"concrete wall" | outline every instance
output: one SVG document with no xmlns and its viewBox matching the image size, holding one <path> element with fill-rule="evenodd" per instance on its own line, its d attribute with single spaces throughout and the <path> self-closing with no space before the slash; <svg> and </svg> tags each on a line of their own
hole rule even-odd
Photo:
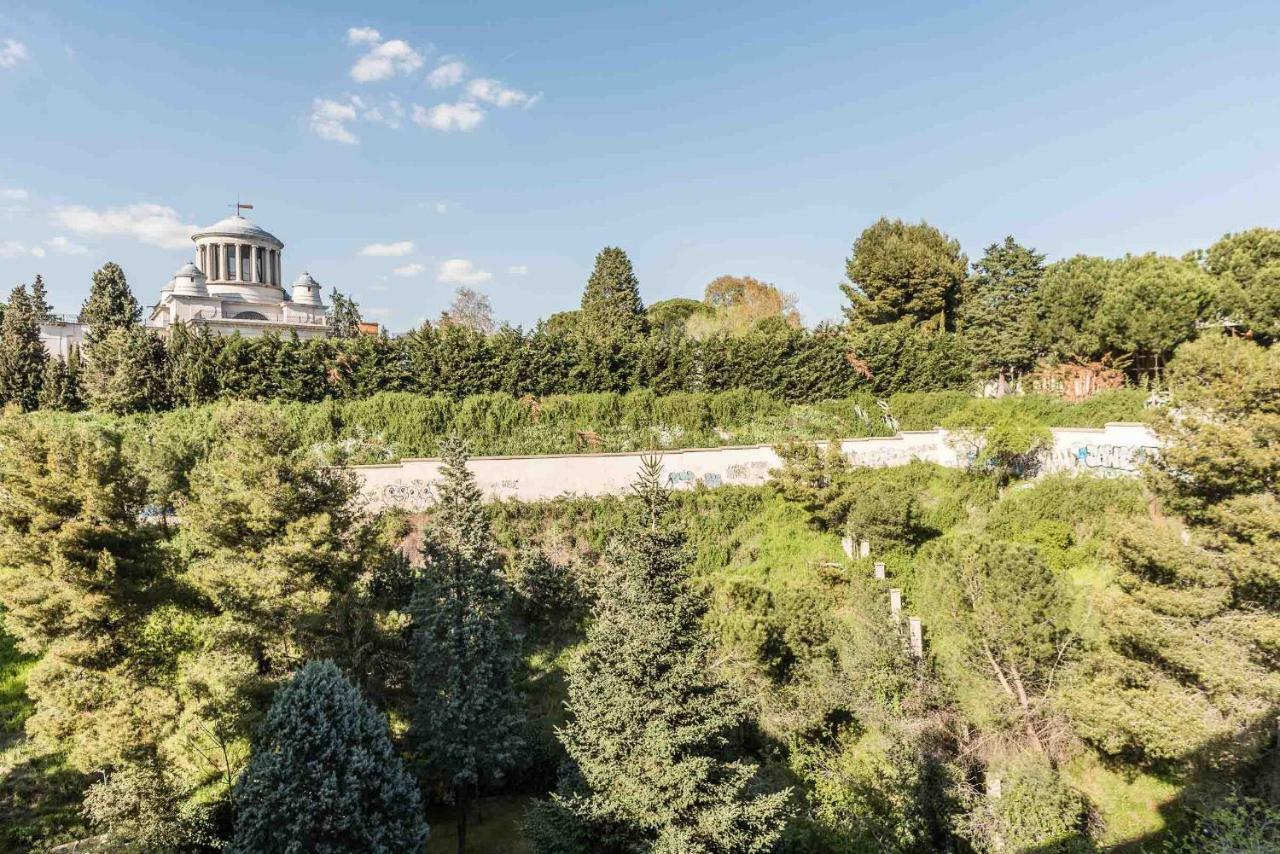
<svg viewBox="0 0 1280 854">
<path fill-rule="evenodd" d="M 643 453 L 612 453 L 521 457 L 474 457 L 468 462 L 480 488 L 489 499 L 545 500 L 563 495 L 594 496 L 625 493 L 639 469 Z M 1157 450 L 1156 438 L 1143 424 L 1111 423 L 1104 428 L 1076 428 L 1054 429 L 1054 445 L 1041 462 L 1043 472 L 1074 472 L 1105 476 L 1132 476 L 1144 458 Z M 661 458 L 670 486 L 687 490 L 697 486 L 758 485 L 767 482 L 770 470 L 781 466 L 781 461 L 770 445 L 663 451 Z M 394 464 L 353 467 L 371 508 L 397 506 L 411 511 L 431 505 L 440 464 L 436 459 L 410 458 Z M 964 463 L 964 451 L 953 446 L 944 430 L 899 433 L 893 437 L 841 440 L 841 451 L 853 464 L 877 467 L 900 465 L 918 459 L 958 468 Z"/>
</svg>

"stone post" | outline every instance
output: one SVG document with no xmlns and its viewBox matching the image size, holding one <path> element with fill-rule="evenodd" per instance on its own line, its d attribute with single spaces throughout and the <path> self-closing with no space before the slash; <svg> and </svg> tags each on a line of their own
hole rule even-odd
<svg viewBox="0 0 1280 854">
<path fill-rule="evenodd" d="M 886 577 L 886 568 L 884 562 L 876 562 L 874 565 L 874 576 L 876 580 L 884 580 Z"/>
<path fill-rule="evenodd" d="M 923 648 L 922 627 L 920 618 L 911 616 L 908 620 L 911 651 L 914 657 L 919 658 L 923 658 Z"/>
<path fill-rule="evenodd" d="M 866 558 L 870 556 L 871 548 L 869 541 L 863 538 L 859 543 L 859 556 L 862 558 Z"/>
<path fill-rule="evenodd" d="M 842 547 L 844 552 L 848 558 L 853 558 L 854 554 L 854 543 L 851 537 L 846 536 L 842 538 Z"/>
<path fill-rule="evenodd" d="M 890 607 L 891 620 L 896 624 L 900 622 L 901 616 L 901 590 L 897 588 L 891 588 L 889 591 Z"/>
</svg>

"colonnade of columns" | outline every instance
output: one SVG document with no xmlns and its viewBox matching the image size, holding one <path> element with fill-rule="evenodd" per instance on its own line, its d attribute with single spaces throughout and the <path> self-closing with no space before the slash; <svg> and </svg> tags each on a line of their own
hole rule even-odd
<svg viewBox="0 0 1280 854">
<path fill-rule="evenodd" d="M 201 244 L 199 248 L 199 266 L 210 281 L 237 281 L 249 284 L 267 284 L 281 287 L 281 254 L 279 250 L 239 243 L 218 243 L 210 242 Z"/>
</svg>

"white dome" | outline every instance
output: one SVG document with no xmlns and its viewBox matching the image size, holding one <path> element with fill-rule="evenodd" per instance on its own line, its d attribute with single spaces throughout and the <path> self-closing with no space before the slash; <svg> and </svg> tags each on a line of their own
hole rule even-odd
<svg viewBox="0 0 1280 854">
<path fill-rule="evenodd" d="M 321 287 L 307 272 L 303 272 L 292 285 L 292 301 L 296 304 L 302 306 L 313 306 L 318 307 L 322 305 L 320 295 Z"/>
<path fill-rule="evenodd" d="M 165 286 L 164 290 L 168 290 L 178 295 L 206 297 L 208 293 L 205 285 L 207 276 L 192 262 L 186 262 L 174 275 L 170 282 Z"/>
<path fill-rule="evenodd" d="M 226 218 L 210 226 L 201 229 L 192 235 L 192 239 L 198 241 L 202 238 L 214 236 L 225 236 L 250 239 L 272 244 L 279 248 L 283 248 L 283 243 L 276 237 L 247 218 L 238 215 Z"/>
</svg>

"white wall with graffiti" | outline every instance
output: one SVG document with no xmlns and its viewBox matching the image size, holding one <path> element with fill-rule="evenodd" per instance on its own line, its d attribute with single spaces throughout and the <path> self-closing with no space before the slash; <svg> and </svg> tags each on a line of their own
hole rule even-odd
<svg viewBox="0 0 1280 854">
<path fill-rule="evenodd" d="M 642 453 L 604 453 L 596 454 L 473 458 L 468 462 L 480 488 L 489 499 L 543 500 L 563 495 L 594 496 L 624 493 L 633 481 L 641 461 Z M 1104 428 L 1062 428 L 1053 430 L 1054 445 L 1041 462 L 1041 472 L 1071 472 L 1110 477 L 1135 475 L 1143 461 L 1159 451 L 1156 438 L 1145 425 L 1134 423 L 1110 423 Z M 764 484 L 781 461 L 770 445 L 664 451 L 660 456 L 670 485 L 675 489 Z M 438 459 L 411 458 L 392 464 L 353 467 L 371 509 L 394 506 L 415 511 L 434 502 L 434 486 L 440 472 Z M 900 433 L 892 437 L 841 440 L 841 452 L 855 465 L 878 467 L 901 465 L 918 459 L 956 467 L 966 464 L 963 454 L 941 429 Z"/>
</svg>

